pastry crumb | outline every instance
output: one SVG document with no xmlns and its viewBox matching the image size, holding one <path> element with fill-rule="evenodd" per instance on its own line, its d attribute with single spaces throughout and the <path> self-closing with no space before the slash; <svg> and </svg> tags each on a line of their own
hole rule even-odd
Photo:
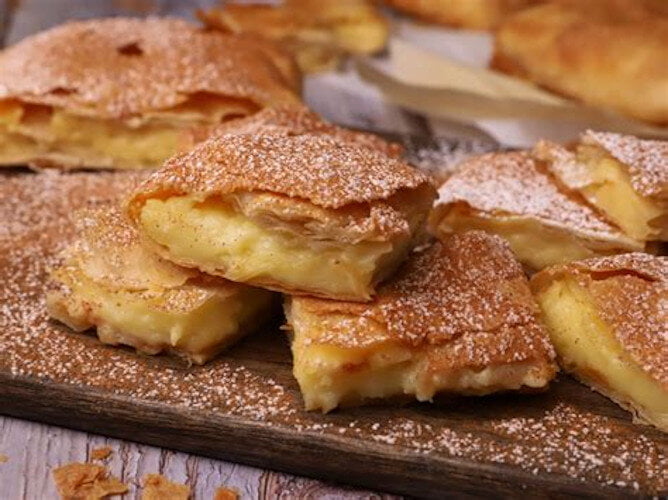
<svg viewBox="0 0 668 500">
<path fill-rule="evenodd" d="M 94 448 L 90 454 L 91 459 L 96 460 L 103 460 L 109 457 L 113 452 L 112 448 L 109 446 L 104 446 L 102 447 Z"/>
<path fill-rule="evenodd" d="M 9 457 L 7 455 L 1 454 L 0 455 L 0 464 L 5 463 L 9 460 Z"/>
<path fill-rule="evenodd" d="M 214 500 L 238 500 L 239 494 L 235 490 L 224 487 L 219 487 L 215 493 Z"/>
<path fill-rule="evenodd" d="M 142 481 L 144 488 L 141 496 L 141 500 L 188 500 L 190 497 L 190 486 L 172 482 L 160 474 L 146 474 Z"/>
<path fill-rule="evenodd" d="M 62 500 L 96 500 L 105 498 L 112 495 L 122 494 L 128 492 L 128 486 L 113 476 L 109 476 L 107 468 L 103 466 L 89 463 L 71 463 L 57 468 L 52 471 L 53 476 L 58 492 Z"/>
</svg>

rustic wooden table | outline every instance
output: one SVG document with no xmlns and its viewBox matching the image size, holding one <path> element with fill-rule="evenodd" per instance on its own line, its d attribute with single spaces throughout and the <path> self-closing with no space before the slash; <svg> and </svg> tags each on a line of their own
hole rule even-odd
<svg viewBox="0 0 668 500">
<path fill-rule="evenodd" d="M 0 465 L 0 500 L 57 498 L 50 471 L 60 465 L 75 461 L 87 461 L 93 448 L 108 445 L 115 451 L 108 462 L 111 473 L 130 485 L 138 485 L 140 477 L 148 473 L 160 473 L 175 481 L 190 485 L 196 499 L 212 498 L 216 488 L 222 485 L 236 489 L 243 498 L 394 498 L 387 495 L 358 490 L 275 472 L 224 462 L 96 435 L 0 416 L 0 454 L 8 456 L 8 461 Z M 473 137 L 481 134 L 467 127 L 441 121 L 434 121 L 387 105 L 374 90 L 364 85 L 351 71 L 309 77 L 305 86 L 305 99 L 312 108 L 334 121 L 353 126 L 401 132 L 413 132 L 422 135 L 443 134 Z M 168 14 L 191 17 L 195 8 L 207 5 L 211 1 L 143 0 L 0 0 L 0 28 L 4 45 L 11 44 L 35 32 L 73 18 L 85 18 L 119 14 L 133 15 Z"/>
</svg>

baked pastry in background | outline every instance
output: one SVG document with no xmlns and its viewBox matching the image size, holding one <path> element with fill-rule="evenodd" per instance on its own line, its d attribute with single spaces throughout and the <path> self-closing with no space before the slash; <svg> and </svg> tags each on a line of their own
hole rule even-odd
<svg viewBox="0 0 668 500">
<path fill-rule="evenodd" d="M 632 412 L 641 421 L 650 423 L 668 433 L 668 257 L 658 257 L 640 253 L 634 253 L 593 259 L 550 268 L 535 275 L 531 281 L 531 286 L 540 305 L 562 368 Z"/>
<path fill-rule="evenodd" d="M 258 34 L 270 39 L 279 41 L 295 55 L 301 69 L 306 72 L 313 72 L 331 69 L 339 64 L 341 58 L 347 54 L 372 54 L 380 51 L 386 46 L 389 30 L 388 24 L 371 0 L 285 0 L 277 4 L 237 4 L 226 2 L 222 6 L 199 12 L 200 19 L 208 26 L 232 33 L 247 33 Z"/>
<path fill-rule="evenodd" d="M 293 294 L 308 294 L 337 299 L 368 300 L 374 292 L 374 286 L 392 273 L 414 245 L 423 237 L 423 225 L 436 194 L 430 178 L 402 162 L 371 149 L 322 135 L 224 135 L 209 139 L 188 153 L 174 157 L 135 190 L 128 201 L 128 213 L 143 235 L 154 244 L 156 251 L 168 260 L 232 280 Z"/>
<path fill-rule="evenodd" d="M 513 13 L 546 0 L 385 0 L 386 4 L 402 12 L 416 17 L 426 22 L 442 24 L 460 28 L 484 30 L 491 30 L 500 24 L 505 18 Z"/>
<path fill-rule="evenodd" d="M 500 235 L 507 240 L 519 261 L 535 271 L 550 265 L 602 255 L 643 250 L 645 244 L 631 238 L 593 209 L 582 196 L 554 181 L 546 165 L 532 157 L 529 152 L 489 153 L 466 160 L 458 169 L 439 189 L 439 198 L 429 218 L 430 232 L 443 239 L 451 233 L 479 229 Z"/>
<path fill-rule="evenodd" d="M 668 5 L 665 1 L 637 0 L 553 0 L 552 2 L 519 12 L 505 20 L 496 33 L 495 52 L 491 65 L 495 69 L 527 79 L 554 92 L 580 100 L 586 104 L 616 111 L 624 115 L 662 126 L 668 123 L 668 66 L 665 62 L 668 49 Z"/>
<path fill-rule="evenodd" d="M 582 135 L 580 141 L 572 150 L 543 140 L 536 147 L 533 154 L 546 161 L 552 173 L 565 185 L 577 191 L 631 237 L 639 241 L 668 240 L 668 141 L 641 140 L 635 137 L 609 133 L 588 131 Z"/>
<path fill-rule="evenodd" d="M 267 106 L 285 102 L 298 102 L 297 89 L 293 89 L 281 69 L 291 57 L 276 48 L 272 51 L 265 49 L 269 42 L 257 42 L 216 32 L 208 32 L 184 21 L 167 18 L 132 19 L 128 18 L 109 18 L 68 23 L 28 38 L 0 52 L 0 164 L 35 164 L 41 166 L 133 168 L 156 167 L 179 149 L 182 134 L 192 127 L 217 124 L 229 118 L 249 115 Z"/>
<path fill-rule="evenodd" d="M 271 292 L 204 275 L 196 270 L 181 268 L 149 252 L 140 242 L 137 233 L 120 211 L 113 206 L 102 206 L 82 212 L 78 222 L 79 240 L 64 252 L 63 261 L 52 272 L 52 289 L 47 295 L 47 308 L 50 315 L 76 331 L 83 331 L 95 327 L 100 340 L 105 343 L 129 345 L 144 353 L 151 354 L 168 351 L 198 364 L 205 362 L 262 323 L 272 309 L 273 300 Z"/>
<path fill-rule="evenodd" d="M 376 150 L 393 157 L 400 157 L 403 152 L 403 147 L 396 143 L 386 141 L 378 136 L 370 133 L 361 132 L 334 125 L 325 120 L 316 113 L 299 104 L 288 104 L 268 108 L 248 117 L 229 121 L 225 123 L 207 128 L 202 128 L 191 133 L 188 143 L 189 148 L 211 136 L 217 136 L 229 134 L 250 134 L 295 136 L 304 135 L 319 135 L 330 136 L 342 141 Z"/>
<path fill-rule="evenodd" d="M 369 400 L 407 395 L 426 402 L 443 392 L 482 396 L 496 391 L 545 388 L 556 372 L 554 354 L 546 331 L 538 319 L 538 310 L 531 295 L 525 275 L 506 243 L 499 237 L 478 231 L 456 235 L 413 254 L 396 275 L 379 289 L 377 296 L 368 304 L 332 301 L 308 297 L 287 297 L 285 305 L 287 320 L 292 333 L 294 374 L 300 386 L 306 409 L 329 411 L 340 405 L 356 404 Z"/>
</svg>

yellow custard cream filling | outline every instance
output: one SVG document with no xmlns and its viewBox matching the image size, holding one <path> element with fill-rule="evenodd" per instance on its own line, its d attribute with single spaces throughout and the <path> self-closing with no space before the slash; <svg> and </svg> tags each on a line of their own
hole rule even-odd
<svg viewBox="0 0 668 500">
<path fill-rule="evenodd" d="M 141 292 L 117 290 L 112 291 L 79 274 L 77 278 L 69 283 L 73 293 L 63 301 L 58 294 L 50 294 L 47 298 L 48 311 L 60 321 L 79 331 L 96 325 L 99 339 L 106 343 L 131 345 L 142 351 L 153 354 L 167 348 L 185 353 L 194 362 L 203 363 L 244 334 L 244 330 L 251 317 L 270 305 L 271 293 L 251 288 L 232 293 L 185 284 L 179 289 L 165 290 L 163 294 L 148 296 Z M 178 301 L 177 295 L 181 292 L 193 295 L 202 294 L 189 307 L 170 307 L 169 301 Z"/>
<path fill-rule="evenodd" d="M 147 201 L 141 211 L 140 219 L 143 230 L 152 240 L 164 246 L 173 258 L 186 265 L 194 264 L 206 273 L 221 274 L 232 281 L 280 283 L 282 287 L 310 291 L 326 290 L 330 293 L 348 296 L 369 296 L 379 259 L 394 250 L 388 242 L 364 242 L 356 244 L 316 241 L 266 228 L 221 203 L 208 202 L 203 204 L 188 196 L 162 200 L 152 199 Z"/>
<path fill-rule="evenodd" d="M 573 279 L 568 278 L 551 284 L 547 290 L 538 294 L 537 298 L 550 331 L 551 338 L 563 366 L 567 370 L 622 403 L 633 402 L 633 406 L 641 408 L 640 415 L 664 429 L 668 428 L 668 396 L 659 383 L 654 380 L 637 365 L 623 349 L 610 327 L 599 316 L 588 292 Z"/>
<path fill-rule="evenodd" d="M 660 232 L 658 228 L 650 225 L 651 221 L 662 215 L 662 210 L 655 204 L 639 195 L 633 188 L 628 174 L 623 166 L 615 160 L 610 158 L 603 158 L 589 161 L 591 176 L 590 183 L 582 189 L 584 195 L 588 199 L 605 213 L 630 236 L 639 240 L 650 240 L 656 238 Z"/>
<path fill-rule="evenodd" d="M 13 101 L 0 101 L 0 163 L 24 163 L 35 158 L 61 155 L 74 156 L 88 166 L 101 167 L 140 168 L 157 167 L 181 148 L 183 132 L 189 128 L 220 122 L 227 114 L 244 115 L 248 113 L 243 104 L 222 98 L 207 99 L 200 97 L 174 108 L 166 110 L 163 115 L 158 113 L 141 121 L 100 119 L 73 114 L 63 110 L 46 106 L 23 104 Z"/>
<path fill-rule="evenodd" d="M 440 392 L 446 392 L 469 395 L 482 395 L 505 390 L 516 390 L 524 387 L 543 388 L 548 383 L 540 368 L 530 361 L 487 367 L 482 369 L 464 368 L 436 371 L 430 368 L 429 355 L 438 358 L 438 347 L 410 348 L 391 341 L 386 341 L 361 347 L 345 347 L 319 342 L 308 335 L 310 331 L 327 331 L 328 325 L 339 324 L 338 331 L 350 318 L 344 315 L 330 315 L 324 318 L 301 310 L 294 304 L 286 307 L 286 313 L 293 330 L 292 350 L 294 363 L 293 373 L 300 387 L 306 409 L 327 412 L 341 405 L 345 406 L 359 404 L 365 401 L 396 397 L 414 397 L 420 401 L 429 401 Z M 369 339 L 380 334 L 370 321 Z"/>
<path fill-rule="evenodd" d="M 526 220 L 519 218 L 508 218 L 502 221 L 472 216 L 454 209 L 443 219 L 438 229 L 446 234 L 476 229 L 496 234 L 507 240 L 518 260 L 532 269 L 538 270 L 548 266 L 588 258 L 606 252 L 596 251 L 586 246 L 571 235 L 559 229 L 547 227 L 535 221 Z"/>
</svg>

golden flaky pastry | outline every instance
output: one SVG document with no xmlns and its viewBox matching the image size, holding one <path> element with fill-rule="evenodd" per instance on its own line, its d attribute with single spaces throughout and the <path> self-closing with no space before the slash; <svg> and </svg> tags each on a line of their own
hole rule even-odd
<svg viewBox="0 0 668 500">
<path fill-rule="evenodd" d="M 527 152 L 489 153 L 468 160 L 439 188 L 439 198 L 430 216 L 430 230 L 437 236 L 443 238 L 454 232 L 479 229 L 497 234 L 508 240 L 518 259 L 531 269 L 540 269 L 549 265 L 601 255 L 642 250 L 645 244 L 629 237 L 590 206 L 580 194 L 555 182 L 546 165 L 535 159 Z"/>
<path fill-rule="evenodd" d="M 668 240 L 668 142 L 647 140 L 611 133 L 588 131 L 582 135 L 580 141 L 572 150 L 546 141 L 539 142 L 534 151 L 535 156 L 546 161 L 550 170 L 562 183 L 580 193 L 627 234 L 640 241 Z"/>
<path fill-rule="evenodd" d="M 131 168 L 156 167 L 178 150 L 183 132 L 193 127 L 217 124 L 229 118 L 249 115 L 267 106 L 285 102 L 298 102 L 297 93 L 281 70 L 289 56 L 281 53 L 280 49 L 266 50 L 266 43 L 204 30 L 184 21 L 166 18 L 135 19 L 111 18 L 68 23 L 28 38 L 0 53 L 0 164 L 30 163 L 39 165 Z"/>
<path fill-rule="evenodd" d="M 284 47 L 294 54 L 302 70 L 309 72 L 325 70 L 336 66 L 344 54 L 373 54 L 385 48 L 389 30 L 388 24 L 371 0 L 284 0 L 283 2 L 271 4 L 235 4 L 227 2 L 220 6 L 198 13 L 201 20 L 210 27 L 228 32 L 260 35 L 269 39 L 280 41 Z"/>
<path fill-rule="evenodd" d="M 661 125 L 668 124 L 668 66 L 665 62 L 668 49 L 668 4 L 663 0 L 559 0 L 520 12 L 506 20 L 500 27 L 496 35 L 495 54 L 492 63 L 493 68 L 522 77 L 561 94 L 575 98 L 587 104 L 613 110 L 628 116 Z"/>
<path fill-rule="evenodd" d="M 540 305 L 562 367 L 585 383 L 634 413 L 641 421 L 648 422 L 668 433 L 668 257 L 658 257 L 640 253 L 629 254 L 593 259 L 550 268 L 535 275 L 530 283 Z"/>
<path fill-rule="evenodd" d="M 462 28 L 487 30 L 495 28 L 501 21 L 511 14 L 527 7 L 546 0 L 385 0 L 385 3 L 405 13 L 430 23 L 435 23 Z"/>
<path fill-rule="evenodd" d="M 275 135 L 295 136 L 302 135 L 320 135 L 331 136 L 344 142 L 371 148 L 393 157 L 400 157 L 403 152 L 403 147 L 396 143 L 386 141 L 374 134 L 356 131 L 329 123 L 316 113 L 299 104 L 287 104 L 268 108 L 248 117 L 229 121 L 222 124 L 193 131 L 188 142 L 189 148 L 213 135 L 219 136 L 228 134 Z"/>
<path fill-rule="evenodd" d="M 144 353 L 154 354 L 167 350 L 200 365 L 258 325 L 269 313 L 272 303 L 272 293 L 204 275 L 197 271 L 178 267 L 149 252 L 141 243 L 136 232 L 119 210 L 112 206 L 103 206 L 82 212 L 79 222 L 80 239 L 64 252 L 63 262 L 52 271 L 53 289 L 46 295 L 49 314 L 79 332 L 96 326 L 98 336 L 103 343 L 129 345 Z"/>
<path fill-rule="evenodd" d="M 373 302 L 366 304 L 331 301 L 306 297 L 288 297 L 285 307 L 289 325 L 293 333 L 292 346 L 295 376 L 300 386 L 307 409 L 328 411 L 342 404 L 354 404 L 369 399 L 384 398 L 406 394 L 425 402 L 441 392 L 481 395 L 498 391 L 545 387 L 555 374 L 554 354 L 547 333 L 538 320 L 538 311 L 531 295 L 526 277 L 508 246 L 501 238 L 479 231 L 471 231 L 451 238 L 414 254 L 391 281 L 382 286 Z"/>
<path fill-rule="evenodd" d="M 210 138 L 190 152 L 173 158 L 135 190 L 128 201 L 128 213 L 143 235 L 154 244 L 155 251 L 173 262 L 232 280 L 286 292 L 352 300 L 368 300 L 373 293 L 375 284 L 390 275 L 423 234 L 422 226 L 435 195 L 430 178 L 401 161 L 371 149 L 323 135 L 279 136 L 227 135 Z"/>
</svg>

